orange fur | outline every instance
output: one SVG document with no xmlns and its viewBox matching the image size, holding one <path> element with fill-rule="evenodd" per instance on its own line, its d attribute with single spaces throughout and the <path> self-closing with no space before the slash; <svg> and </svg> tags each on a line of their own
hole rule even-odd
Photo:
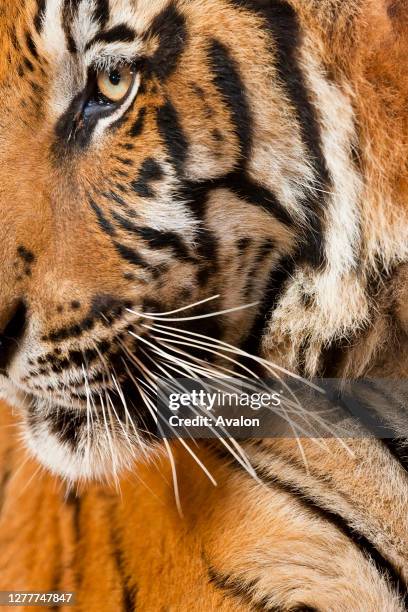
<svg viewBox="0 0 408 612">
<path fill-rule="evenodd" d="M 38 35 L 33 36 L 42 55 L 35 69 L 19 74 L 27 49 L 26 34 L 37 8 L 34 2 L 23 0 L 0 12 L 0 142 L 0 283 L 1 289 L 0 330 L 4 329 L 23 300 L 29 304 L 29 315 L 36 323 L 25 367 L 40 369 L 41 357 L 57 360 L 55 378 L 62 377 L 61 361 L 73 351 L 91 351 L 97 340 L 116 339 L 111 327 L 119 321 L 95 316 L 93 331 L 80 345 L 78 327 L 89 319 L 95 296 L 113 296 L 136 307 L 156 299 L 167 310 L 209 295 L 221 293 L 220 308 L 232 308 L 248 300 L 245 291 L 251 283 L 253 301 L 263 299 L 269 273 L 283 257 L 295 257 L 300 232 L 272 217 L 264 205 L 256 207 L 224 188 L 209 195 L 204 220 L 217 246 L 218 268 L 209 266 L 206 286 L 197 284 L 197 270 L 206 266 L 203 254 L 194 252 L 201 235 L 189 236 L 191 217 L 180 219 L 189 257 L 175 261 L 169 244 L 151 247 L 136 231 L 131 241 L 110 214 L 116 204 L 132 209 L 127 223 L 161 224 L 178 221 L 178 209 L 168 208 L 173 196 L 138 199 L 129 187 L 148 157 L 167 165 L 169 155 L 157 124 L 157 114 L 171 98 L 191 147 L 184 164 L 189 181 L 215 180 L 238 166 L 240 144 L 231 111 L 215 85 L 207 55 L 207 37 L 219 38 L 240 70 L 253 116 L 255 150 L 248 161 L 251 178 L 277 192 L 300 218 L 289 188 L 308 189 L 314 181 L 294 110 L 277 76 L 276 53 L 256 16 L 223 0 L 181 1 L 177 3 L 189 26 L 189 42 L 177 68 L 164 84 L 155 76 L 149 89 L 140 92 L 126 121 L 79 155 L 55 152 L 55 125 L 61 113 L 61 96 L 71 75 L 66 54 L 61 61 Z M 408 579 L 407 473 L 378 442 L 364 437 L 339 439 L 267 440 L 243 444 L 262 482 L 255 481 L 226 458 L 218 446 L 201 442 L 195 451 L 219 484 L 215 488 L 180 443 L 173 446 L 183 517 L 177 512 L 171 462 L 159 451 L 147 461 L 126 457 L 118 486 L 90 483 L 69 486 L 58 476 L 51 475 L 28 453 L 18 433 L 30 427 L 29 409 L 18 392 L 7 400 L 23 406 L 15 415 L 2 403 L 0 413 L 0 590 L 75 590 L 78 611 L 95 612 L 139 609 L 145 611 L 325 610 L 335 612 L 399 612 L 405 608 L 401 598 L 374 563 L 330 516 L 337 511 L 348 520 L 351 530 L 370 540 L 406 583 Z M 355 206 L 362 235 L 357 265 L 330 279 L 310 264 L 295 269 L 262 338 L 263 356 L 305 375 L 406 377 L 408 369 L 407 261 L 408 245 L 407 3 L 403 1 L 291 0 L 304 34 L 301 60 L 322 130 L 326 130 L 326 146 L 355 187 Z M 222 318 L 222 339 L 238 344 L 252 326 L 256 313 L 244 310 Z M 112 235 L 150 259 L 148 268 L 131 266 L 112 245 Z M 133 148 L 127 135 L 144 108 L 146 128 Z M 265 243 L 275 249 L 260 271 L 249 264 Z M 125 330 L 135 322 L 127 309 L 122 307 L 119 331 L 122 343 L 130 342 Z M 336 98 L 339 129 L 332 134 L 326 113 Z M 141 2 L 138 26 L 155 12 L 153 4 Z M 235 245 L 250 238 L 246 259 L 238 260 Z M 96 202 L 110 223 L 98 223 L 89 201 Z M 35 255 L 35 264 L 18 255 L 18 246 Z M 46 464 L 49 451 L 39 443 L 35 451 Z M 325 357 L 340 344 L 331 371 Z M 54 339 L 60 329 L 71 330 L 73 338 Z M 153 55 L 159 43 L 149 40 L 144 51 Z M 116 201 L 105 194 L 117 188 Z M 315 511 L 321 503 L 327 514 Z M 343 144 L 351 147 L 343 157 Z"/>
</svg>

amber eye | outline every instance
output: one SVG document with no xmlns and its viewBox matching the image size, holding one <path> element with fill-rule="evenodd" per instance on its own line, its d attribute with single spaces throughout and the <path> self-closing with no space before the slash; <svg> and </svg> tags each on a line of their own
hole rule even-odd
<svg viewBox="0 0 408 612">
<path fill-rule="evenodd" d="M 129 92 L 133 83 L 134 75 L 130 67 L 126 66 L 116 68 L 106 71 L 102 71 L 97 74 L 97 83 L 99 91 L 105 98 L 112 102 L 117 103 L 123 100 Z"/>
</svg>

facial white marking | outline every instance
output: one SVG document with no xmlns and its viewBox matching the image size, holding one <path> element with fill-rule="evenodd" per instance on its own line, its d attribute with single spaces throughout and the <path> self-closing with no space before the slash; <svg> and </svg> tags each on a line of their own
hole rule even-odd
<svg viewBox="0 0 408 612">
<path fill-rule="evenodd" d="M 33 455 L 47 468 L 53 473 L 62 476 L 71 482 L 91 479 L 98 480 L 112 477 L 116 478 L 118 474 L 130 468 L 135 461 L 145 456 L 151 449 L 147 446 L 140 447 L 140 439 L 136 442 L 132 440 L 133 444 L 124 439 L 124 435 L 119 431 L 115 432 L 115 436 L 112 445 L 108 442 L 108 436 L 101 423 L 94 423 L 92 430 L 92 446 L 87 446 L 87 431 L 85 427 L 78 431 L 77 445 L 74 451 L 67 443 L 61 442 L 55 434 L 50 431 L 46 422 L 39 422 L 33 429 L 27 425 L 23 428 L 23 436 L 26 445 Z"/>
<path fill-rule="evenodd" d="M 62 22 L 63 0 L 48 0 L 46 3 L 46 8 L 42 23 L 41 41 L 42 51 L 50 56 L 54 60 L 60 60 L 67 50 L 66 45 L 66 40 Z"/>
<path fill-rule="evenodd" d="M 150 0 L 138 0 L 138 2 L 133 4 L 127 0 L 110 0 L 110 15 L 109 28 L 125 23 L 134 29 L 139 33 L 145 32 L 157 14 L 158 14 L 169 4 L 169 0 L 156 0 L 153 2 Z"/>
<path fill-rule="evenodd" d="M 25 393 L 15 387 L 9 379 L 1 375 L 0 376 L 0 399 L 5 401 L 9 403 L 10 405 L 15 406 L 21 409 L 27 408 L 27 397 Z"/>
<path fill-rule="evenodd" d="M 100 30 L 100 25 L 94 18 L 94 13 L 96 6 L 95 0 L 88 0 L 81 3 L 78 8 L 76 17 L 70 25 L 71 29 L 71 33 L 80 54 L 84 53 L 86 46 Z"/>
<path fill-rule="evenodd" d="M 320 127 L 323 153 L 333 181 L 331 193 L 323 194 L 327 202 L 327 209 L 325 233 L 326 239 L 326 251 L 329 273 L 335 283 L 341 275 L 350 271 L 355 264 L 360 244 L 359 220 L 360 214 L 359 204 L 362 187 L 361 179 L 355 168 L 351 155 L 352 145 L 356 140 L 353 108 L 350 97 L 335 84 L 328 82 L 311 50 L 304 47 L 302 51 L 302 68 L 305 75 L 308 87 L 314 98 L 314 104 L 320 116 Z"/>
<path fill-rule="evenodd" d="M 88 66 L 92 65 L 100 69 L 108 69 L 122 62 L 131 63 L 140 56 L 143 47 L 140 40 L 136 40 L 133 42 L 123 42 L 119 41 L 110 43 L 97 42 L 90 47 L 90 49 L 83 54 L 81 59 Z"/>
</svg>

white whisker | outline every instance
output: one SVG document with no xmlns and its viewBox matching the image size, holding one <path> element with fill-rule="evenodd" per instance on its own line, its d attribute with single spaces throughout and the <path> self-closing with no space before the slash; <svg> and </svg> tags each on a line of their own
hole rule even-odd
<svg viewBox="0 0 408 612">
<path fill-rule="evenodd" d="M 107 434 L 108 443 L 110 450 L 112 463 L 113 475 L 116 487 L 118 490 L 119 485 L 117 473 L 116 457 L 114 451 L 113 444 L 106 416 L 104 404 L 101 394 L 99 394 L 100 402 L 102 410 L 103 418 L 105 426 L 106 436 Z"/>
<path fill-rule="evenodd" d="M 171 311 L 160 313 L 155 312 L 151 313 L 147 312 L 143 316 L 159 317 L 163 317 L 181 312 L 195 307 L 209 302 L 217 299 L 220 297 L 220 293 L 216 295 L 188 305 Z M 134 311 L 128 309 L 129 313 Z"/>
<path fill-rule="evenodd" d="M 266 365 L 269 367 L 279 371 L 294 379 L 302 382 L 306 385 L 323 394 L 325 394 L 324 390 L 310 381 L 280 366 L 262 358 L 251 354 L 241 349 L 223 341 L 202 334 L 164 325 L 157 323 L 151 325 L 142 324 L 146 329 L 155 330 L 164 330 L 177 331 L 185 334 L 191 336 L 202 338 L 215 344 L 218 348 L 225 347 L 224 350 L 230 353 L 246 357 L 262 365 Z"/>
<path fill-rule="evenodd" d="M 163 319 L 167 322 L 179 322 L 192 321 L 202 319 L 211 318 L 240 311 L 251 308 L 255 306 L 259 305 L 259 302 L 254 302 L 252 303 L 212 313 L 208 313 L 203 315 L 199 315 L 190 317 L 176 318 L 167 318 Z M 132 310 L 128 309 L 131 313 L 142 318 L 151 319 L 155 320 L 157 318 L 162 321 L 162 317 L 154 315 L 151 314 L 149 315 Z"/>
<path fill-rule="evenodd" d="M 237 449 L 241 457 L 234 452 L 224 438 L 217 436 L 219 440 L 227 449 L 232 455 L 256 481 L 258 478 L 251 464 L 247 456 L 239 444 L 234 439 L 229 436 L 226 437 Z M 191 377 L 200 382 L 204 386 L 206 386 L 204 382 L 195 374 L 192 368 L 187 365 L 182 366 L 187 370 Z M 162 366 L 161 370 L 165 372 L 167 376 L 174 380 L 175 380 Z M 146 340 L 144 341 L 155 350 L 157 348 Z M 210 430 L 215 434 L 213 427 L 209 426 Z M 184 444 L 183 438 L 178 438 L 180 442 Z M 184 377 L 184 372 L 176 371 Z M 177 369 L 173 366 L 166 364 L 168 367 L 172 367 L 172 369 Z M 165 353 L 168 357 L 172 358 L 170 354 Z M 197 411 L 193 409 L 194 413 L 198 415 Z M 222 428 L 225 434 L 227 432 Z M 185 388 L 181 386 L 182 390 Z M 159 414 L 161 418 L 163 417 Z"/>
<path fill-rule="evenodd" d="M 167 452 L 169 459 L 172 474 L 173 486 L 176 504 L 180 517 L 183 518 L 183 513 L 181 504 L 177 473 L 176 465 L 171 447 L 167 439 L 163 436 L 162 436 Z M 153 416 L 155 411 L 155 407 L 153 403 L 140 386 L 135 383 L 138 389 L 141 396 L 144 400 L 147 407 Z M 157 426 L 160 428 L 160 425 Z"/>
<path fill-rule="evenodd" d="M 214 346 L 219 346 L 219 344 L 214 342 L 213 344 L 197 340 L 192 341 L 189 337 L 187 338 L 184 337 L 184 342 L 174 341 L 167 339 L 171 346 L 171 350 L 178 350 L 173 345 L 174 343 L 201 349 L 212 353 L 232 362 L 246 371 L 260 383 L 265 389 L 269 389 L 258 375 L 239 362 L 209 347 Z M 328 427 L 326 423 L 315 414 L 305 410 L 292 390 L 273 368 L 273 364 L 271 364 L 265 360 L 262 360 L 262 366 L 273 375 L 293 398 L 300 411 L 300 415 L 306 420 L 312 418 L 319 423 L 320 426 L 330 433 L 334 434 L 333 430 Z M 172 337 L 183 338 L 180 334 L 176 334 L 168 331 L 162 331 L 160 328 L 160 332 Z M 168 344 L 165 339 L 160 340 L 157 336 L 153 336 L 154 339 L 167 348 L 169 348 Z M 303 433 L 306 437 L 310 437 L 311 433 L 305 430 L 297 424 L 299 432 Z M 320 446 L 325 445 L 318 438 L 314 438 L 316 444 Z M 164 327 L 162 326 L 144 326 L 150 330 L 156 331 L 156 327 Z M 287 415 L 286 420 L 293 430 L 293 423 Z M 222 347 L 224 343 L 221 343 L 221 350 L 227 350 Z M 340 440 L 341 445 L 345 445 L 344 441 Z M 289 403 L 289 399 L 285 399 L 285 403 Z M 190 335 L 197 335 L 189 332 Z M 298 435 L 294 432 L 298 440 Z M 239 348 L 236 352 L 240 352 Z"/>
<path fill-rule="evenodd" d="M 204 465 L 187 444 L 182 438 L 176 437 L 179 441 L 186 449 L 189 453 L 194 459 L 215 487 L 218 484 Z M 156 415 L 164 421 L 164 418 L 157 409 L 157 408 L 150 399 L 150 401 L 154 411 L 151 416 L 155 415 L 155 420 L 162 434 L 163 439 L 165 439 L 163 432 L 159 423 L 158 422 Z M 133 381 L 138 388 L 140 393 L 142 391 L 139 386 L 137 382 L 133 378 Z M 153 392 L 157 395 L 157 389 L 152 387 Z M 171 426 L 171 428 L 174 433 L 174 430 Z"/>
<path fill-rule="evenodd" d="M 86 410 L 87 430 L 87 434 L 86 451 L 85 455 L 88 466 L 90 462 L 91 440 L 91 420 L 90 422 L 92 408 L 91 405 L 91 393 L 90 393 L 88 377 L 86 372 L 84 364 L 82 364 L 82 369 L 84 378 L 86 393 Z"/>
</svg>

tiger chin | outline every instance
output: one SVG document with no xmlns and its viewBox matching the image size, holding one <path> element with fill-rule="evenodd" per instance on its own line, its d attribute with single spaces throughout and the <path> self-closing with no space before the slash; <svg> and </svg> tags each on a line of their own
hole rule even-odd
<svg viewBox="0 0 408 612">
<path fill-rule="evenodd" d="M 166 440 L 158 441 L 157 379 L 242 370 L 256 379 L 275 369 L 281 376 L 347 378 L 407 378 L 408 369 L 407 300 L 408 228 L 407 15 L 404 0 L 137 0 L 18 0 L 0 12 L 0 394 L 13 406 L 20 406 L 24 443 L 48 469 L 70 480 L 114 479 L 123 471 L 144 472 L 151 458 L 169 456 L 160 465 L 169 478 L 181 470 L 188 531 L 176 521 L 165 478 L 147 477 L 160 491 L 159 505 L 143 491 L 127 496 L 132 520 L 144 537 L 135 541 L 116 499 L 109 498 L 109 516 L 122 516 L 121 528 L 98 552 L 112 570 L 106 610 L 118 609 L 117 593 L 133 608 L 149 610 L 151 596 L 159 608 L 185 610 L 197 609 L 198 591 L 211 610 L 249 609 L 396 612 L 406 609 L 408 576 L 407 488 L 407 400 L 395 393 L 383 398 L 388 437 L 375 440 L 359 422 L 348 440 L 336 436 L 316 442 L 311 435 L 298 442 L 287 437 L 245 441 L 240 449 L 201 444 L 194 463 Z M 68 546 L 61 536 L 59 551 L 94 546 L 93 529 L 79 530 L 91 506 L 100 525 L 106 515 L 106 497 L 90 485 L 92 504 L 52 499 L 79 531 Z M 0 435 L 10 453 L 1 466 L 5 488 L 18 467 L 10 436 Z M 152 589 L 150 574 L 139 567 L 169 572 L 169 589 Z M 87 601 L 87 576 L 78 587 L 82 601 Z M 217 473 L 219 487 L 213 485 L 207 464 Z M 82 561 L 69 555 L 72 570 Z M 167 517 L 152 526 L 151 516 Z M 82 609 L 103 610 L 88 602 Z"/>
</svg>

